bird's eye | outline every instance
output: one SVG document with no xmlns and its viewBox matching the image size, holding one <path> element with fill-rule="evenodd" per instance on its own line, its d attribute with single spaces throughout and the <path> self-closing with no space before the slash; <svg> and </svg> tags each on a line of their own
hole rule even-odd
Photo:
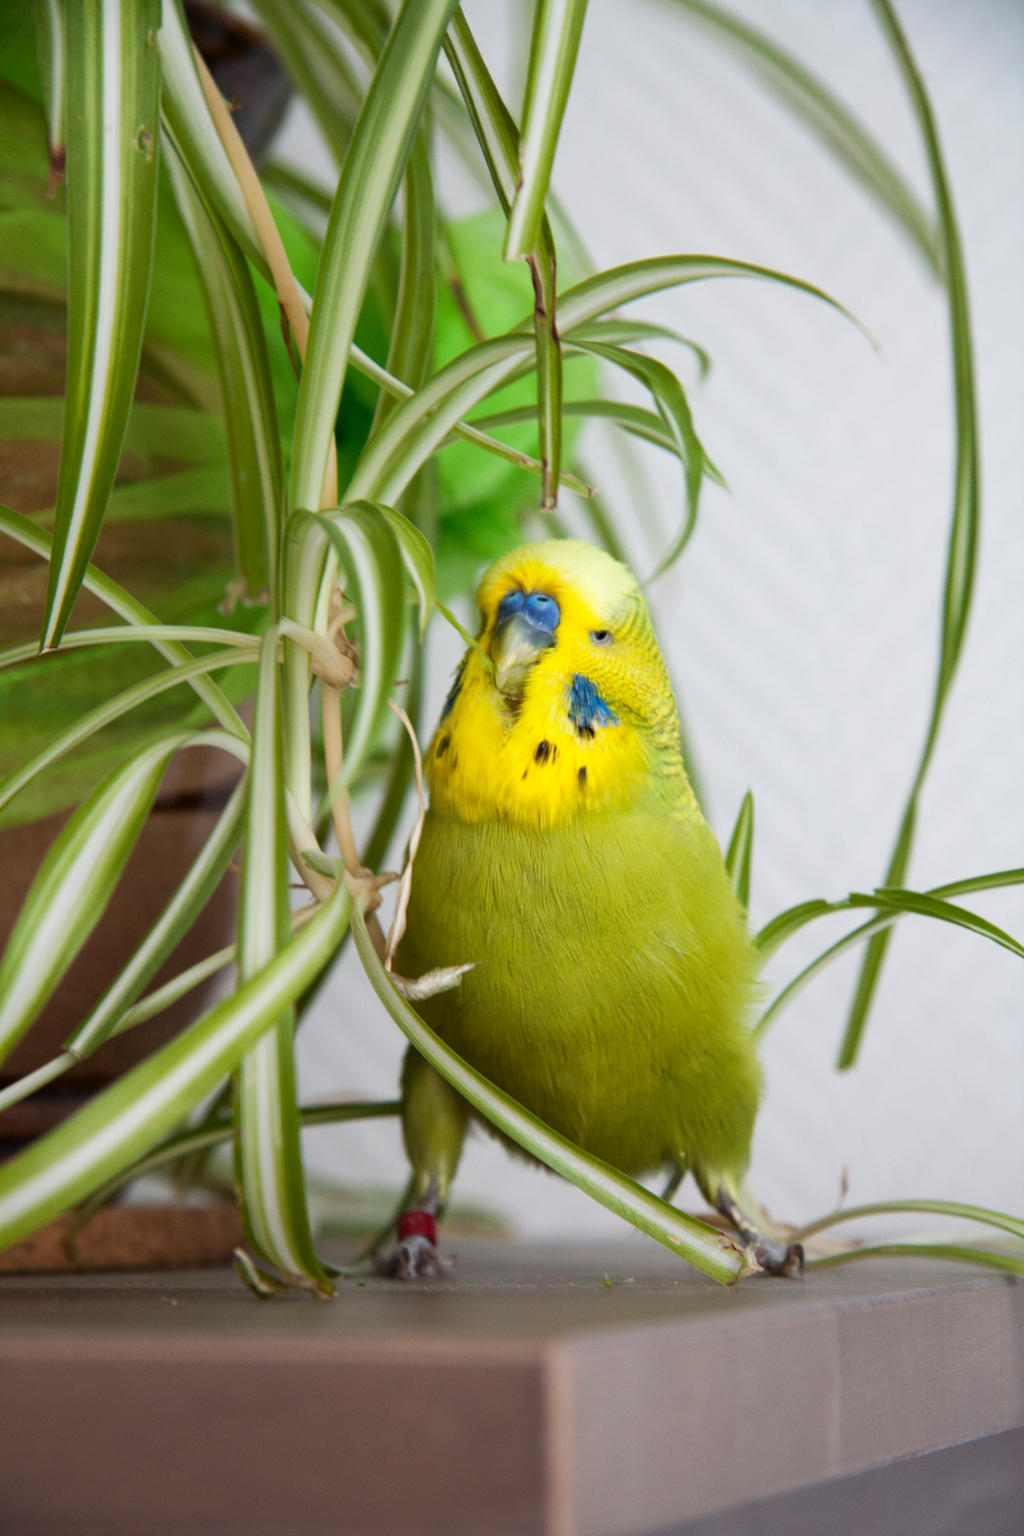
<svg viewBox="0 0 1024 1536">
<path fill-rule="evenodd" d="M 594 644 L 604 646 L 608 645 L 612 642 L 613 638 L 611 631 L 604 629 L 590 631 L 590 638 Z"/>
</svg>

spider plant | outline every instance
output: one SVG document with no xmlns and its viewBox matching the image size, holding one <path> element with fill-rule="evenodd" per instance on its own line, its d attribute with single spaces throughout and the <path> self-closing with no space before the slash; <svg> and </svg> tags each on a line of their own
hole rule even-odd
<svg viewBox="0 0 1024 1536">
<path fill-rule="evenodd" d="M 571 1145 L 479 1075 L 432 1034 L 413 1007 L 426 988 L 458 985 L 458 975 L 394 976 L 377 869 L 419 769 L 414 740 L 427 625 L 455 621 L 440 599 L 464 587 L 474 565 L 535 529 L 583 528 L 617 552 L 620 534 L 573 459 L 575 427 L 586 418 L 606 419 L 675 455 L 682 469 L 679 517 L 660 568 L 679 558 L 697 527 L 702 482 L 714 476 L 681 380 L 646 349 L 662 332 L 628 317 L 630 302 L 681 284 L 725 278 L 784 284 L 842 315 L 837 303 L 801 279 L 728 257 L 672 253 L 593 273 L 548 184 L 586 12 L 585 0 L 539 0 L 530 21 L 524 102 L 505 102 L 455 0 L 257 0 L 254 6 L 338 161 L 337 185 L 326 195 L 297 174 L 271 168 L 261 180 L 188 32 L 179 0 L 111 0 L 100 8 L 40 0 L 35 12 L 53 166 L 67 166 L 67 352 L 59 485 L 51 519 L 0 509 L 0 531 L 49 564 L 39 644 L 10 647 L 0 658 L 31 689 L 67 656 L 97 645 L 152 658 L 148 672 L 54 734 L 0 784 L 0 800 L 31 794 L 56 764 L 114 722 L 124 727 L 118 747 L 45 856 L 0 964 L 0 1054 L 21 1039 L 89 934 L 117 883 L 171 759 L 204 745 L 238 760 L 243 777 L 199 857 L 132 960 L 51 1062 L 0 1092 L 0 1107 L 23 1097 L 218 970 L 231 978 L 223 999 L 62 1124 L 0 1169 L 0 1244 L 10 1244 L 72 1206 L 90 1207 L 134 1175 L 231 1142 L 247 1244 L 241 1272 L 257 1290 L 292 1284 L 329 1294 L 337 1274 L 316 1250 L 301 1156 L 302 1126 L 396 1112 L 395 1104 L 300 1106 L 295 1093 L 296 1011 L 350 934 L 385 1014 L 492 1124 L 591 1196 L 719 1281 L 741 1278 L 749 1260 L 732 1240 Z M 889 0 L 873 0 L 917 113 L 930 164 L 936 212 L 924 211 L 867 129 L 797 62 L 711 4 L 679 0 L 680 9 L 740 48 L 869 187 L 948 290 L 957 396 L 958 457 L 940 663 L 931 728 L 884 888 L 837 903 L 810 901 L 775 918 L 756 938 L 766 955 L 807 922 L 840 909 L 864 915 L 842 944 L 870 944 L 842 1062 L 853 1061 L 893 922 L 911 912 L 960 925 L 1024 955 L 1019 943 L 952 898 L 1022 878 L 1016 869 L 917 894 L 903 888 L 918 800 L 967 624 L 979 508 L 970 332 L 958 233 L 931 108 Z M 222 412 L 198 401 L 181 416 L 224 475 L 237 578 L 256 605 L 202 622 L 163 621 L 92 562 L 124 449 L 146 426 L 136 387 L 163 279 L 160 240 L 187 241 L 193 286 L 204 293 Z M 441 134 L 487 174 L 495 213 L 471 232 L 495 257 L 485 302 L 466 265 L 467 231 L 446 218 L 435 193 L 435 143 Z M 233 858 L 241 865 L 236 942 L 156 990 L 146 988 Z M 728 849 L 740 899 L 748 895 L 754 802 L 746 802 Z M 189 710 L 132 737 L 133 716 L 171 689 L 188 690 Z M 597 366 L 621 370 L 650 394 L 651 410 L 602 397 Z M 362 850 L 351 828 L 350 797 L 377 795 L 377 819 Z M 943 1254 L 1024 1272 L 1021 1255 L 947 1245 Z M 74 606 L 84 588 L 110 609 L 109 625 L 76 628 Z M 1019 1240 L 1024 1224 L 995 1212 L 950 1207 Z M 407 881 L 400 886 L 392 935 L 400 928 Z"/>
</svg>

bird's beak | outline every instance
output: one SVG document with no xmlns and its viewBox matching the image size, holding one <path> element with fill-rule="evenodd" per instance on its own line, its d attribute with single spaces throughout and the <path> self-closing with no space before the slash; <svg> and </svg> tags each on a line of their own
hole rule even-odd
<svg viewBox="0 0 1024 1536">
<path fill-rule="evenodd" d="M 554 644 L 555 636 L 550 630 L 533 623 L 520 611 L 504 620 L 496 627 L 490 648 L 495 667 L 496 684 L 500 692 L 512 696 L 522 695 L 527 674 L 543 651 Z"/>
</svg>

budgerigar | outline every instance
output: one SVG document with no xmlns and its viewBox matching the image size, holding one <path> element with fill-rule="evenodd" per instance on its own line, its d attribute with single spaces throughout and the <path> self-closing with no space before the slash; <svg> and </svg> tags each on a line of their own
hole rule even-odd
<svg viewBox="0 0 1024 1536">
<path fill-rule="evenodd" d="M 405 977 L 473 961 L 461 984 L 420 1004 L 423 1018 L 468 1062 L 563 1135 L 625 1173 L 637 1174 L 680 1163 L 692 1170 L 705 1197 L 731 1220 L 764 1269 L 799 1271 L 800 1251 L 770 1239 L 741 1193 L 762 1080 L 749 1023 L 755 956 L 717 844 L 700 812 L 682 761 L 676 706 L 645 601 L 632 573 L 605 553 L 577 540 L 551 540 L 524 546 L 493 564 L 479 584 L 480 650 L 470 648 L 460 663 L 425 763 L 431 801 L 415 862 L 407 930 L 395 963 Z M 447 1200 L 471 1111 L 461 1097 L 411 1048 L 403 1072 L 403 1131 L 413 1173 L 410 1208 L 399 1221 L 395 1269 L 406 1276 L 439 1269 L 434 1218 Z"/>
</svg>

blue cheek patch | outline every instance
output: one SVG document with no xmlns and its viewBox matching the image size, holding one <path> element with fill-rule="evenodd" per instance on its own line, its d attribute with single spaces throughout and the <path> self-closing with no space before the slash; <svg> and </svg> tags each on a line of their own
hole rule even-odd
<svg viewBox="0 0 1024 1536">
<path fill-rule="evenodd" d="M 569 718 L 580 736 L 593 738 L 596 729 L 620 724 L 619 719 L 589 678 L 580 674 L 574 674 L 571 681 L 569 696 Z"/>
</svg>

